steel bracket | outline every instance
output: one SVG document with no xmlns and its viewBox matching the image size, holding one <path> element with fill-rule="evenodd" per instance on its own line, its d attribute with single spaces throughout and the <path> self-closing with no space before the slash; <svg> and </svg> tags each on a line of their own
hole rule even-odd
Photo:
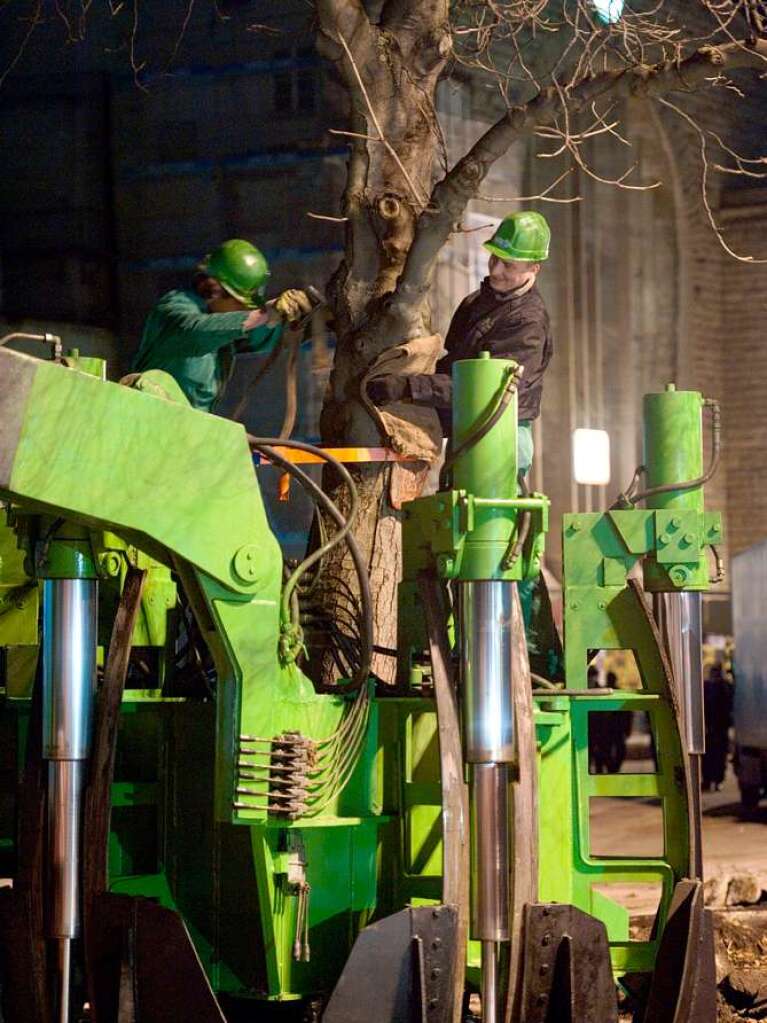
<svg viewBox="0 0 767 1023">
<path fill-rule="evenodd" d="M 612 974 L 606 928 L 602 922 L 570 904 L 527 904 L 524 914 L 521 1012 L 519 1018 L 524 1023 L 617 1023 L 617 993 Z"/>
<path fill-rule="evenodd" d="M 349 958 L 323 1015 L 323 1023 L 426 1023 L 449 1023 L 452 1017 L 453 975 L 458 957 L 456 944 L 457 910 L 452 904 L 408 908 L 366 927 L 357 938 Z"/>
</svg>

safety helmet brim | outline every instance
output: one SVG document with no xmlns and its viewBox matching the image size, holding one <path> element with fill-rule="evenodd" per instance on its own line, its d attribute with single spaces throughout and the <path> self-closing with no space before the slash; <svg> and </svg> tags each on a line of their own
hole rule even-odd
<svg viewBox="0 0 767 1023">
<path fill-rule="evenodd" d="M 505 262 L 540 262 L 545 261 L 548 257 L 548 251 L 544 255 L 540 252 L 524 252 L 517 250 L 512 254 L 496 245 L 491 240 L 483 243 L 485 249 Z"/>
</svg>

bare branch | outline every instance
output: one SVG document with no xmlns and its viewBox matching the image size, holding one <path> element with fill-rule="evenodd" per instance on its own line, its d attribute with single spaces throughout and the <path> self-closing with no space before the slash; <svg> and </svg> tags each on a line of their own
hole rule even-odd
<svg viewBox="0 0 767 1023">
<path fill-rule="evenodd" d="M 25 35 L 15 55 L 0 76 L 0 88 L 7 77 L 14 69 L 22 57 L 35 29 L 42 20 L 42 16 L 43 0 L 37 0 L 29 20 L 29 26 Z"/>
<path fill-rule="evenodd" d="M 729 246 L 716 222 L 708 197 L 708 177 L 710 166 L 707 153 L 707 143 L 706 134 L 690 115 L 673 103 L 662 97 L 656 97 L 657 102 L 671 110 L 684 120 L 698 135 L 702 168 L 701 185 L 701 198 L 709 223 L 721 246 L 729 255 L 739 261 L 748 263 L 761 264 L 767 263 L 767 259 L 758 259 L 750 255 L 744 256 L 737 253 Z"/>
<path fill-rule="evenodd" d="M 492 164 L 507 151 L 513 143 L 531 135 L 541 126 L 553 123 L 562 110 L 560 88 L 550 86 L 525 105 L 512 108 L 487 130 L 467 153 L 434 188 L 431 205 L 420 216 L 415 238 L 398 289 L 400 299 L 405 300 L 414 293 L 422 293 L 428 286 L 438 252 L 460 219 L 469 200 L 477 191 Z M 606 71 L 596 76 L 587 78 L 568 90 L 566 107 L 571 114 L 588 108 L 601 97 L 609 95 L 611 101 L 634 98 L 645 99 L 676 91 L 691 91 L 727 68 L 760 67 L 767 56 L 767 40 L 760 40 L 749 46 L 739 42 L 700 48 L 687 59 L 648 67 L 644 66 Z"/>
<path fill-rule="evenodd" d="M 346 223 L 350 219 L 347 217 L 340 217 L 318 214 L 307 210 L 306 216 L 312 219 L 338 223 Z"/>
<path fill-rule="evenodd" d="M 482 194 L 478 194 L 476 198 L 486 202 L 501 202 L 505 203 L 524 202 L 542 201 L 565 204 L 582 201 L 582 196 L 567 197 L 563 198 L 557 197 L 551 197 L 549 193 L 562 181 L 572 173 L 575 168 L 569 167 L 560 175 L 543 191 L 535 195 L 525 196 L 502 197 L 498 196 L 490 196 Z"/>
</svg>

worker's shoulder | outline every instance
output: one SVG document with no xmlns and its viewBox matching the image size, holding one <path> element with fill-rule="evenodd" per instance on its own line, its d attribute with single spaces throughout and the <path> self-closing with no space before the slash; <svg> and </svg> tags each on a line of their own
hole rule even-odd
<svg viewBox="0 0 767 1023">
<path fill-rule="evenodd" d="M 206 311 L 206 305 L 203 299 L 193 291 L 182 289 L 174 289 L 163 294 L 156 304 L 155 310 L 161 312 L 170 312 L 187 311 L 202 312 Z"/>
<path fill-rule="evenodd" d="M 530 290 L 509 303 L 507 315 L 510 320 L 525 322 L 547 322 L 549 318 L 548 311 L 543 297 L 537 287 L 533 286 Z"/>
</svg>

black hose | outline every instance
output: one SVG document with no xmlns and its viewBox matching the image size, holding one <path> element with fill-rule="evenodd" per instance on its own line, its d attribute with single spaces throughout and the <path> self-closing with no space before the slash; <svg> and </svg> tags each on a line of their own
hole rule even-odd
<svg viewBox="0 0 767 1023">
<path fill-rule="evenodd" d="M 372 600 L 366 566 L 360 550 L 350 530 L 358 507 L 358 497 L 352 478 L 343 464 L 326 452 L 312 445 L 297 441 L 286 441 L 248 436 L 248 440 L 252 447 L 262 452 L 270 461 L 278 465 L 296 479 L 314 501 L 319 503 L 339 527 L 339 531 L 324 546 L 330 549 L 343 539 L 349 548 L 358 578 L 362 611 L 361 656 L 359 667 L 351 687 L 345 687 L 345 691 L 362 687 L 369 677 L 373 651 L 373 623 Z M 316 454 L 335 468 L 349 486 L 352 497 L 352 509 L 346 520 L 335 504 L 307 474 L 283 457 L 271 446 L 275 443 Z M 308 562 L 319 560 L 315 555 L 323 556 L 328 552 L 320 547 L 296 569 L 291 578 L 295 578 L 300 569 L 309 567 Z"/>
<path fill-rule="evenodd" d="M 272 462 L 279 457 L 270 445 L 274 444 L 306 451 L 320 457 L 335 468 L 347 486 L 351 496 L 351 506 L 348 517 L 340 523 L 341 527 L 339 531 L 302 561 L 293 572 L 285 585 L 283 593 L 283 609 L 287 618 L 288 606 L 294 589 L 307 570 L 337 546 L 350 530 L 356 518 L 359 504 L 358 496 L 354 482 L 346 467 L 338 460 L 321 449 L 307 443 L 282 439 L 260 438 L 247 434 L 251 447 L 256 447 L 263 451 Z M 288 465 L 294 464 L 287 461 Z M 287 462 L 283 459 L 283 465 Z"/>
<path fill-rule="evenodd" d="M 712 458 L 708 470 L 698 478 L 678 483 L 668 483 L 652 487 L 626 498 L 630 505 L 635 505 L 640 501 L 657 495 L 674 491 L 685 491 L 698 488 L 706 484 L 715 474 L 718 469 L 721 452 L 721 415 L 719 403 L 712 399 L 705 399 L 704 406 L 710 408 L 712 412 Z"/>
<path fill-rule="evenodd" d="M 531 521 L 531 510 L 524 510 L 520 516 L 516 539 L 513 532 L 501 563 L 502 570 L 509 571 L 516 562 L 521 553 L 529 532 Z M 518 473 L 518 480 L 519 488 L 524 498 L 529 496 L 529 490 L 523 473 Z"/>
<path fill-rule="evenodd" d="M 464 439 L 458 447 L 454 449 L 446 459 L 442 469 L 442 473 L 447 473 L 459 457 L 482 440 L 497 423 L 508 406 L 516 390 L 519 374 L 518 369 L 510 369 L 506 380 L 501 386 L 489 405 L 488 409 L 481 420 Z"/>
</svg>

